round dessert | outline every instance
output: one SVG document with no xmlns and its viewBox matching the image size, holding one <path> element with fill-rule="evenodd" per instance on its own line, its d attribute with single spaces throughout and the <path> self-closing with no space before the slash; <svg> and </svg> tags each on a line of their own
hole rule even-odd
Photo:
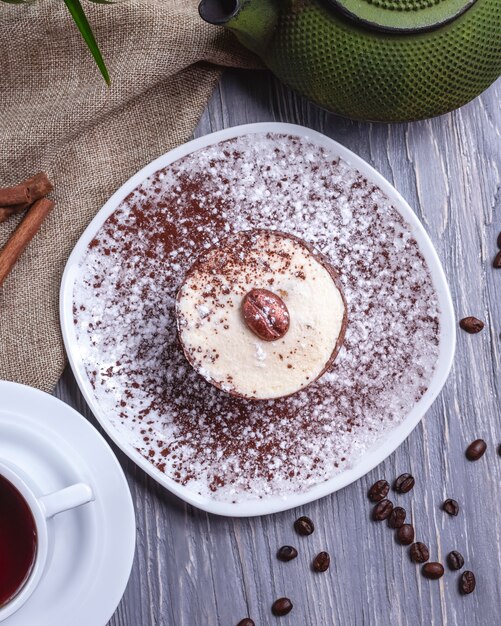
<svg viewBox="0 0 501 626">
<path fill-rule="evenodd" d="M 301 239 L 280 232 L 264 230 L 251 230 L 237 233 L 226 238 L 203 253 L 189 271 L 178 293 L 176 308 L 179 337 L 186 357 L 195 370 L 215 386 L 234 395 L 251 399 L 271 399 L 288 396 L 302 389 L 320 377 L 333 362 L 343 342 L 347 321 L 346 306 L 336 272 L 322 256 L 315 253 Z"/>
</svg>

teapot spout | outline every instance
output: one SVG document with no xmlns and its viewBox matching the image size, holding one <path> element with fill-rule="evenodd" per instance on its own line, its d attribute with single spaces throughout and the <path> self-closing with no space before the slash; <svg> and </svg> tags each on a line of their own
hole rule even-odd
<svg viewBox="0 0 501 626">
<path fill-rule="evenodd" d="M 240 4 L 239 0 L 201 0 L 198 8 L 200 16 L 207 22 L 214 25 L 226 25 L 238 13 Z"/>
<path fill-rule="evenodd" d="M 201 0 L 198 8 L 200 16 L 208 23 L 216 25 L 223 25 L 234 32 L 243 45 L 259 55 L 264 52 L 273 34 L 278 18 L 278 0 Z"/>
</svg>

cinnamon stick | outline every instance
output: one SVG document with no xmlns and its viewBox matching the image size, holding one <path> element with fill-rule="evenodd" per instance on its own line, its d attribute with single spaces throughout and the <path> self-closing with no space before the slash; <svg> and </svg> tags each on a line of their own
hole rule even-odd
<svg viewBox="0 0 501 626">
<path fill-rule="evenodd" d="M 30 195 L 28 187 L 25 183 L 19 183 L 21 184 L 12 187 L 0 188 L 0 206 L 8 206 L 26 203 L 29 203 Z"/>
<path fill-rule="evenodd" d="M 38 199 L 49 193 L 53 188 L 52 184 L 45 173 L 41 172 L 14 186 L 4 188 L 0 188 L 0 207 L 18 206 L 18 210 L 24 210 L 20 206 L 25 208 Z"/>
<path fill-rule="evenodd" d="M 45 196 L 53 190 L 53 186 L 46 173 L 45 172 L 41 172 L 24 181 L 28 188 L 30 197 L 30 204 L 42 197 Z M 18 210 L 23 210 L 23 208 L 18 208 Z"/>
<path fill-rule="evenodd" d="M 28 210 L 25 216 L 3 248 L 0 252 L 0 287 L 29 243 L 38 231 L 43 222 L 54 206 L 54 202 L 46 198 L 41 198 L 34 203 L 32 207 Z"/>
<path fill-rule="evenodd" d="M 16 210 L 12 207 L 0 207 L 0 223 L 1 223 L 7 220 L 12 214 L 16 212 Z"/>
</svg>

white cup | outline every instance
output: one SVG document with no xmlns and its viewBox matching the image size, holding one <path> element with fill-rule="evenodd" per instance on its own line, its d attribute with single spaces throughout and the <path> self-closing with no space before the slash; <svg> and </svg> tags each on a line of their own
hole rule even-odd
<svg viewBox="0 0 501 626">
<path fill-rule="evenodd" d="M 50 554 L 51 538 L 48 522 L 55 515 L 87 503 L 93 500 L 93 494 L 89 485 L 82 483 L 77 483 L 55 492 L 40 496 L 31 486 L 31 480 L 22 470 L 11 463 L 0 460 L 0 474 L 14 486 L 24 498 L 33 516 L 36 528 L 37 538 L 36 551 L 32 568 L 27 579 L 10 601 L 0 608 L 0 622 L 12 615 L 25 603 L 34 591 L 42 578 L 46 568 L 48 556 Z"/>
</svg>

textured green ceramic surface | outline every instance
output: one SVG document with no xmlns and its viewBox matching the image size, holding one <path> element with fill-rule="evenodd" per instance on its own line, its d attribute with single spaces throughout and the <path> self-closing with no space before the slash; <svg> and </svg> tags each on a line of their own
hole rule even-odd
<svg viewBox="0 0 501 626">
<path fill-rule="evenodd" d="M 432 117 L 452 110 L 466 103 L 484 91 L 501 73 L 501 0 L 478 0 L 458 18 L 439 28 L 415 34 L 397 34 L 380 31 L 358 24 L 320 0 L 245 0 L 240 9 L 227 23 L 245 45 L 261 56 L 267 65 L 282 81 L 326 109 L 351 118 L 379 121 L 405 121 Z M 372 0 L 387 4 L 398 0 Z M 411 0 L 425 4 L 428 0 Z"/>
<path fill-rule="evenodd" d="M 413 31 L 425 29 L 446 23 L 457 17 L 477 0 L 326 0 L 328 4 L 344 11 L 347 15 L 360 20 L 370 25 L 388 30 Z"/>
</svg>

